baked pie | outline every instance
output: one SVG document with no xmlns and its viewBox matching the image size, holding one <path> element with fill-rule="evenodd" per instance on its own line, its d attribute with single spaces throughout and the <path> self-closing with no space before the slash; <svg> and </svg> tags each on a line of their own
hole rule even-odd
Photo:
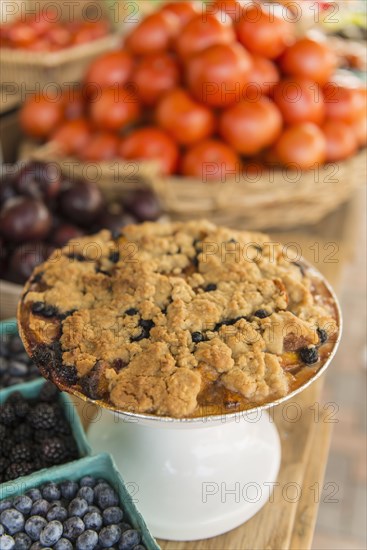
<svg viewBox="0 0 367 550">
<path fill-rule="evenodd" d="M 288 394 L 314 376 L 331 354 L 338 336 L 338 312 L 333 297 L 319 275 L 301 261 L 289 261 L 287 252 L 281 244 L 272 242 L 267 235 L 218 227 L 205 220 L 180 223 L 129 225 L 116 235 L 105 229 L 98 234 L 71 241 L 61 250 L 56 250 L 45 263 L 37 267 L 25 287 L 18 310 L 19 328 L 25 347 L 45 377 L 51 379 L 59 388 L 96 401 L 100 404 L 123 411 L 181 418 L 236 412 L 274 401 Z"/>
</svg>

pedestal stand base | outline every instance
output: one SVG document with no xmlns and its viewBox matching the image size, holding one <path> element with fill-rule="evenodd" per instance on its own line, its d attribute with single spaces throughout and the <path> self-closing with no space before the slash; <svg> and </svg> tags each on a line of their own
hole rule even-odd
<svg viewBox="0 0 367 550">
<path fill-rule="evenodd" d="M 268 500 L 280 466 L 280 444 L 277 430 L 265 411 L 252 423 L 244 416 L 233 421 L 213 424 L 204 421 L 183 429 L 174 423 L 150 426 L 115 415 L 103 410 L 100 418 L 89 428 L 89 439 L 94 452 L 106 451 L 111 453 L 138 507 L 155 537 L 169 540 L 186 541 L 213 537 L 235 528 L 252 517 Z"/>
</svg>

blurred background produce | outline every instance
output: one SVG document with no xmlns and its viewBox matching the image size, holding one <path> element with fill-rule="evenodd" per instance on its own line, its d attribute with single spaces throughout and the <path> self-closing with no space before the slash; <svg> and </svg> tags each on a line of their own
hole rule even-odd
<svg viewBox="0 0 367 550">
<path fill-rule="evenodd" d="M 124 202 L 106 203 L 99 188 L 90 181 L 68 178 L 62 174 L 55 164 L 31 162 L 26 164 L 22 163 L 19 167 L 8 166 L 0 181 L 0 279 L 5 279 L 18 284 L 23 284 L 28 278 L 36 265 L 46 260 L 55 248 L 62 247 L 71 239 L 76 239 L 81 236 L 94 233 L 104 228 L 117 232 L 128 223 L 137 223 L 148 220 L 153 221 L 159 218 L 160 212 L 158 201 L 149 190 L 135 190 Z"/>
<path fill-rule="evenodd" d="M 249 163 L 256 162 L 265 173 L 268 166 L 293 166 L 304 171 L 325 163 L 342 161 L 354 155 L 366 142 L 364 121 L 367 114 L 366 89 L 363 82 L 356 78 L 346 79 L 338 70 L 341 60 L 323 35 L 315 33 L 299 37 L 299 30 L 286 6 L 277 6 L 273 13 L 266 4 L 218 0 L 205 3 L 187 1 L 161 4 L 160 8 L 144 18 L 128 32 L 120 50 L 103 54 L 91 63 L 78 89 L 58 98 L 47 98 L 41 94 L 28 98 L 21 109 L 20 120 L 24 132 L 34 139 L 56 143 L 61 155 L 76 157 L 82 161 L 129 160 L 158 160 L 162 175 L 178 174 L 199 178 L 223 180 L 243 171 Z M 205 170 L 212 163 L 219 167 L 214 178 L 209 177 Z M 319 9 L 324 14 L 331 6 L 323 4 Z"/>
</svg>

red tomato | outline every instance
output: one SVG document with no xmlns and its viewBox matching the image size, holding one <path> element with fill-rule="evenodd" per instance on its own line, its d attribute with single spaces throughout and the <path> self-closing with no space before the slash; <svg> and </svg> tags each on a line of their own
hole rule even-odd
<svg viewBox="0 0 367 550">
<path fill-rule="evenodd" d="M 245 49 L 238 43 L 231 44 L 220 44 L 211 46 L 193 55 L 189 60 L 187 64 L 187 80 L 189 88 L 196 99 L 209 105 L 215 107 L 225 107 L 241 100 L 244 88 L 249 79 L 252 66 L 252 62 L 251 58 Z"/>
<path fill-rule="evenodd" d="M 104 130 L 119 130 L 128 124 L 137 120 L 140 114 L 140 106 L 137 98 L 135 94 L 131 89 L 127 88 L 116 90 L 106 88 L 101 92 L 101 96 L 90 104 L 90 113 L 91 119 L 97 128 Z"/>
<path fill-rule="evenodd" d="M 122 86 L 129 80 L 133 69 L 133 60 L 129 53 L 123 50 L 105 53 L 93 61 L 89 67 L 85 79 L 85 85 L 93 89 L 95 85 L 98 89 L 103 88 L 111 87 L 115 85 Z"/>
<path fill-rule="evenodd" d="M 77 119 L 83 117 L 85 110 L 85 101 L 84 96 L 82 90 L 78 89 L 70 89 L 64 92 L 65 104 L 65 110 L 64 115 L 65 119 L 70 120 Z"/>
<path fill-rule="evenodd" d="M 293 40 L 295 32 L 293 24 L 279 17 L 275 16 L 269 8 L 262 9 L 258 4 L 243 10 L 242 16 L 236 27 L 238 39 L 250 52 L 271 59 L 277 58 Z"/>
<path fill-rule="evenodd" d="M 322 129 L 326 139 L 326 162 L 335 162 L 343 160 L 355 154 L 358 147 L 357 138 L 352 128 L 346 122 L 335 120 L 327 120 L 323 125 Z"/>
<path fill-rule="evenodd" d="M 270 95 L 274 89 L 275 85 L 279 82 L 280 78 L 279 72 L 276 65 L 270 60 L 264 57 L 253 55 L 252 58 L 252 67 L 249 85 L 248 86 L 248 94 L 251 90 L 250 84 L 254 86 L 253 94 L 254 96 L 258 92 L 264 95 Z"/>
<path fill-rule="evenodd" d="M 311 169 L 316 164 L 324 164 L 326 157 L 326 140 L 324 134 L 316 124 L 309 123 L 295 125 L 285 129 L 275 146 L 275 153 L 283 164 L 293 168 L 297 168 L 303 170 Z"/>
<path fill-rule="evenodd" d="M 48 39 L 44 38 L 41 37 L 36 40 L 27 46 L 27 51 L 42 52 L 50 52 L 52 47 L 51 43 Z"/>
<path fill-rule="evenodd" d="M 261 97 L 258 101 L 254 102 L 250 101 L 245 101 L 235 105 L 222 113 L 220 120 L 220 132 L 223 139 L 231 145 L 237 152 L 247 155 L 254 155 L 266 147 L 270 146 L 280 135 L 282 127 L 282 120 L 281 113 L 271 100 L 265 97 Z"/>
<path fill-rule="evenodd" d="M 366 110 L 366 95 L 362 88 L 351 88 L 345 87 L 332 83 L 328 83 L 324 88 L 326 114 L 328 118 L 350 122 L 356 120 L 358 117 L 365 116 Z"/>
<path fill-rule="evenodd" d="M 35 30 L 35 31 L 39 36 L 44 34 L 59 18 L 58 12 L 49 8 L 50 9 L 43 9 L 35 13 L 30 13 L 26 14 L 25 19 L 26 23 Z"/>
<path fill-rule="evenodd" d="M 222 12 L 229 16 L 232 20 L 236 22 L 240 20 L 242 16 L 242 11 L 245 6 L 245 2 L 236 0 L 211 0 L 204 5 L 205 13 L 216 14 Z"/>
<path fill-rule="evenodd" d="M 95 38 L 93 29 L 89 27 L 82 26 L 82 27 L 77 30 L 77 31 L 73 33 L 72 44 L 75 45 L 79 45 L 88 43 L 94 40 Z"/>
<path fill-rule="evenodd" d="M 167 175 L 176 172 L 179 155 L 178 147 L 172 139 L 161 129 L 154 127 L 146 127 L 134 131 L 122 141 L 119 151 L 121 158 L 128 160 L 154 160 L 159 161 L 161 173 Z"/>
<path fill-rule="evenodd" d="M 236 173 L 239 173 L 241 169 L 241 163 L 240 159 L 234 150 L 220 140 L 209 139 L 196 144 L 183 155 L 181 165 L 181 172 L 183 175 L 197 178 L 204 182 L 216 180 L 219 181 L 225 181 L 234 177 Z"/>
<path fill-rule="evenodd" d="M 64 104 L 63 100 L 52 101 L 40 95 L 36 95 L 26 100 L 20 111 L 20 123 L 22 128 L 26 134 L 34 138 L 47 138 L 57 127 L 63 120 Z"/>
<path fill-rule="evenodd" d="M 19 21 L 10 26 L 8 30 L 8 39 L 13 47 L 20 48 L 26 48 L 35 41 L 38 37 L 36 31 L 26 23 Z"/>
<path fill-rule="evenodd" d="M 180 24 L 181 27 L 185 26 L 194 16 L 198 14 L 198 9 L 195 4 L 195 3 L 188 0 L 180 2 L 170 2 L 163 5 L 162 10 L 164 11 L 168 11 L 172 13 L 179 18 Z"/>
<path fill-rule="evenodd" d="M 326 45 L 320 42 L 315 41 L 306 37 L 301 39 L 285 50 L 280 61 L 280 66 L 283 72 L 290 75 L 298 77 L 303 77 L 314 81 L 323 86 L 329 80 L 335 69 L 337 64 L 336 54 Z"/>
<path fill-rule="evenodd" d="M 51 140 L 57 143 L 64 154 L 67 155 L 78 154 L 87 144 L 91 136 L 91 129 L 89 124 L 85 119 L 79 118 L 81 119 L 69 120 L 63 123 L 51 136 Z"/>
<path fill-rule="evenodd" d="M 119 140 L 118 135 L 108 132 L 99 132 L 92 135 L 87 143 L 79 152 L 78 157 L 84 161 L 106 161 L 116 159 L 118 154 Z"/>
<path fill-rule="evenodd" d="M 145 56 L 139 60 L 133 76 L 134 82 L 137 86 L 137 94 L 142 103 L 149 106 L 155 105 L 162 95 L 166 92 L 174 88 L 178 85 L 180 78 L 180 72 L 178 64 L 172 55 L 163 52 Z"/>
<path fill-rule="evenodd" d="M 193 18 L 183 29 L 176 41 L 176 49 L 181 59 L 186 60 L 192 55 L 213 45 L 218 44 L 232 44 L 235 40 L 235 35 L 231 19 L 227 17 L 225 21 L 221 21 L 220 17 L 208 15 L 204 17 L 202 14 Z"/>
<path fill-rule="evenodd" d="M 126 39 L 126 46 L 130 52 L 136 55 L 145 55 L 166 50 L 168 49 L 179 31 L 180 22 L 179 18 L 169 11 L 160 11 L 152 14 L 143 19 L 130 33 Z"/>
<path fill-rule="evenodd" d="M 319 86 L 314 82 L 306 79 L 294 78 L 286 78 L 277 85 L 274 90 L 274 101 L 282 113 L 284 119 L 287 124 L 296 124 L 306 122 L 312 122 L 316 124 L 321 124 L 325 117 L 325 107 L 323 94 Z"/>
<path fill-rule="evenodd" d="M 45 36 L 50 42 L 52 44 L 59 47 L 60 49 L 70 45 L 72 38 L 71 34 L 65 27 L 61 25 L 52 25 L 49 29 L 45 34 Z"/>
<path fill-rule="evenodd" d="M 164 96 L 158 104 L 156 112 L 156 118 L 159 125 L 163 128 L 179 143 L 183 145 L 190 145 L 205 138 L 210 136 L 214 131 L 215 125 L 215 117 L 210 109 L 192 99 L 188 93 L 182 89 L 175 89 Z"/>
<path fill-rule="evenodd" d="M 107 35 L 109 31 L 110 27 L 108 21 L 104 20 L 99 20 L 101 21 L 89 22 L 85 22 L 84 25 L 85 28 L 89 28 L 93 40 L 101 38 Z"/>
<path fill-rule="evenodd" d="M 357 140 L 359 147 L 363 147 L 367 145 L 367 116 L 363 116 L 350 123 L 351 128 L 352 128 Z"/>
</svg>

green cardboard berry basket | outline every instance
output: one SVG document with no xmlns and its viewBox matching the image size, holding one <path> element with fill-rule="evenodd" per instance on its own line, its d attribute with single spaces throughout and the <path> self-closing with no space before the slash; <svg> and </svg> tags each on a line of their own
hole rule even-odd
<svg viewBox="0 0 367 550">
<path fill-rule="evenodd" d="M 142 542 L 147 550 L 160 550 L 159 546 L 149 531 L 147 526 L 142 516 L 136 507 L 134 501 L 118 471 L 116 466 L 111 456 L 107 453 L 103 453 L 98 455 L 88 457 L 59 466 L 44 470 L 4 484 L 0 485 L 0 500 L 14 497 L 21 494 L 34 487 L 38 487 L 48 482 L 53 482 L 57 483 L 66 480 L 76 481 L 84 476 L 89 475 L 99 478 L 103 478 L 111 484 L 120 496 L 120 504 L 124 510 L 124 521 L 126 520 L 136 529 L 140 531 L 142 538 Z M 139 493 L 135 491 L 137 501 Z"/>
<path fill-rule="evenodd" d="M 34 379 L 31 381 L 13 385 L 2 389 L 0 387 L 0 403 L 3 403 L 7 396 L 11 393 L 15 391 L 21 391 L 27 388 L 31 385 L 36 385 L 34 384 L 44 381 L 40 374 L 39 379 Z M 6 339 L 10 336 L 18 334 L 17 323 L 16 319 L 8 319 L 10 320 L 0 321 L 0 341 Z"/>
</svg>

